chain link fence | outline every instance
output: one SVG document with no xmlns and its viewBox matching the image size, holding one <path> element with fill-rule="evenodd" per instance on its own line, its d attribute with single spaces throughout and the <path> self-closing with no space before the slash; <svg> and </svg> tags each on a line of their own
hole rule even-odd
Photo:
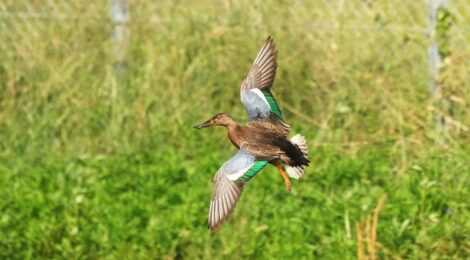
<svg viewBox="0 0 470 260">
<path fill-rule="evenodd" d="M 326 56 L 318 59 L 328 59 L 331 52 L 340 51 L 347 45 L 351 60 L 372 59 L 365 54 L 364 50 L 369 48 L 384 49 L 373 53 L 380 55 L 374 58 L 386 63 L 393 56 L 396 63 L 405 58 L 408 64 L 416 62 L 428 69 L 419 68 L 422 78 L 429 79 L 430 96 L 434 98 L 439 95 L 439 73 L 446 50 L 452 50 L 455 60 L 461 60 L 455 66 L 468 66 L 468 55 L 470 51 L 470 3 L 466 0 L 426 0 L 405 2 L 396 0 L 369 1 L 338 1 L 318 0 L 316 1 L 295 1 L 291 4 L 296 7 L 285 11 L 287 16 L 300 20 L 297 24 L 307 32 L 315 32 L 314 38 L 322 39 L 315 43 L 315 48 Z M 175 23 L 182 23 L 186 19 L 192 19 L 193 24 L 200 22 L 179 7 L 185 5 L 184 1 L 178 4 L 158 1 L 119 0 L 99 1 L 16 0 L 2 0 L 0 4 L 0 56 L 4 63 L 25 70 L 38 63 L 59 75 L 67 68 L 73 66 L 75 58 L 68 54 L 75 53 L 92 53 L 98 49 L 107 50 L 103 58 L 118 64 L 123 64 L 132 57 L 127 50 L 135 38 L 150 37 Z M 234 8 L 243 11 L 237 2 L 227 1 L 220 1 L 221 13 Z M 254 24 L 263 24 L 262 18 L 253 15 L 247 19 Z M 201 20 L 207 21 L 212 18 L 203 15 L 204 9 L 196 9 L 192 12 L 201 12 Z M 438 125 L 445 121 L 441 116 L 436 115 Z M 255 1 L 252 6 L 262 5 L 265 3 Z M 171 6 L 167 8 L 161 8 L 165 5 Z"/>
<path fill-rule="evenodd" d="M 441 5 L 448 9 L 454 22 L 451 34 L 452 43 L 455 48 L 469 48 L 470 40 L 470 3 L 465 0 L 430 0 L 414 1 L 417 3 L 404 3 L 400 1 L 334 1 L 318 0 L 311 3 L 311 8 L 306 8 L 302 14 L 297 13 L 292 15 L 302 15 L 311 30 L 342 30 L 362 32 L 366 35 L 383 35 L 389 41 L 401 40 L 404 33 L 415 34 L 419 37 L 430 37 L 433 32 L 434 19 L 432 10 Z M 33 0 L 18 1 L 14 0 L 6 0 L 0 2 L 1 51 L 11 56 L 18 55 L 28 57 L 35 54 L 35 44 L 37 40 L 46 41 L 52 39 L 47 36 L 55 30 L 72 30 L 82 20 L 88 21 L 89 26 L 107 28 L 120 23 L 146 22 L 161 25 L 173 22 L 161 20 L 148 11 L 159 7 L 159 1 L 154 1 L 140 5 L 141 1 L 121 0 L 100 1 L 91 3 L 83 1 Z M 131 4 L 132 20 L 128 15 L 124 17 L 120 16 L 121 8 L 128 6 Z M 69 39 L 70 34 L 66 34 L 62 37 Z M 424 48 L 423 54 L 427 53 Z"/>
</svg>

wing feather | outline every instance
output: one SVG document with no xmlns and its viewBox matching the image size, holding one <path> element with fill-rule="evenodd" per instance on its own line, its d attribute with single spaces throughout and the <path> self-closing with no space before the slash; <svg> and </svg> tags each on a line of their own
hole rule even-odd
<svg viewBox="0 0 470 260">
<path fill-rule="evenodd" d="M 278 119 L 282 119 L 282 115 L 273 97 L 270 105 L 265 96 L 264 90 L 269 92 L 273 84 L 277 68 L 277 52 L 275 44 L 272 38 L 268 37 L 258 54 L 247 76 L 241 86 L 241 99 L 248 112 L 249 120 L 257 120 L 266 118 L 273 114 L 275 114 Z M 272 105 L 276 107 L 275 111 L 273 111 Z"/>
<path fill-rule="evenodd" d="M 243 183 L 236 181 L 230 181 L 225 174 L 219 172 L 217 175 L 217 179 L 215 185 L 210 208 L 209 213 L 208 227 L 213 230 L 220 226 L 223 222 L 230 214 L 233 210 L 236 204 L 241 196 L 243 189 Z"/>
<path fill-rule="evenodd" d="M 275 76 L 277 67 L 277 52 L 276 47 L 272 38 L 268 37 L 259 53 L 258 54 L 249 72 L 247 77 L 242 84 L 241 88 L 246 91 L 250 89 L 256 88 L 263 89 L 267 88 L 271 88 L 274 81 Z"/>
<path fill-rule="evenodd" d="M 223 164 L 221 168 L 217 172 L 214 178 L 214 189 L 209 209 L 208 220 L 208 227 L 213 230 L 220 226 L 231 213 L 239 200 L 243 191 L 244 185 L 243 177 L 257 161 L 254 155 L 244 150 L 239 150 L 233 157 Z"/>
</svg>

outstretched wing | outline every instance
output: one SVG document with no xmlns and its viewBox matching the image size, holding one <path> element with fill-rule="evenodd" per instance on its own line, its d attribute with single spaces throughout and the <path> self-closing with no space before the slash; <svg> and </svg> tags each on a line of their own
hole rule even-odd
<svg viewBox="0 0 470 260">
<path fill-rule="evenodd" d="M 244 183 L 254 176 L 266 165 L 267 161 L 257 161 L 255 156 L 244 150 L 239 150 L 233 157 L 223 164 L 221 168 L 217 172 L 214 178 L 214 189 L 210 206 L 208 220 L 208 226 L 212 231 L 222 224 L 225 219 L 229 216 L 242 194 Z"/>
<path fill-rule="evenodd" d="M 282 119 L 282 113 L 270 90 L 273 84 L 277 67 L 277 51 L 273 39 L 269 36 L 258 54 L 247 76 L 241 86 L 241 100 L 248 112 L 249 120 L 255 120 L 264 119 L 272 115 L 279 119 Z"/>
</svg>

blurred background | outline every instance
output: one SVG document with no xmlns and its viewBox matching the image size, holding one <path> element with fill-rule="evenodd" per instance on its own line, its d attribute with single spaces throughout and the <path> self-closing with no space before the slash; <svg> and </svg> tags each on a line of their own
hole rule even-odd
<svg viewBox="0 0 470 260">
<path fill-rule="evenodd" d="M 52 258 L 185 259 L 255 258 L 274 259 L 429 259 L 470 258 L 470 248 L 470 4 L 467 0 L 261 1 L 187 1 L 111 0 L 107 1 L 1 0 L 0 5 L 0 256 L 5 259 Z M 235 153 L 224 129 L 215 128 L 198 131 L 191 128 L 218 112 L 228 112 L 241 122 L 246 122 L 246 113 L 239 99 L 239 87 L 260 47 L 270 34 L 278 46 L 278 71 L 273 91 L 293 132 L 305 135 L 309 142 L 311 165 L 301 181 L 293 181 L 293 193 L 287 193 L 274 167 L 267 167 L 246 185 L 245 192 L 232 217 L 215 233 L 208 232 L 206 226 L 213 176 L 222 163 Z"/>
</svg>

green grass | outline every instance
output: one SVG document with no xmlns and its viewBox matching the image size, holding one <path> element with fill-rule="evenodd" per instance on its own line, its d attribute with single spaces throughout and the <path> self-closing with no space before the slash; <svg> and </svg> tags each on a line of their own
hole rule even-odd
<svg viewBox="0 0 470 260">
<path fill-rule="evenodd" d="M 111 26 L 107 20 L 92 17 L 109 15 L 106 4 L 77 3 L 76 20 L 0 18 L 0 22 L 9 29 L 0 38 L 0 148 L 0 258 L 24 258 L 203 259 L 355 259 L 357 254 L 356 223 L 363 223 L 373 212 L 380 197 L 386 193 L 387 199 L 380 213 L 377 231 L 378 259 L 465 259 L 470 257 L 470 134 L 470 91 L 470 48 L 450 40 L 451 53 L 442 70 L 442 98 L 433 101 L 429 99 L 426 53 L 428 40 L 424 34 L 403 29 L 410 24 L 408 12 L 414 12 L 414 22 L 426 24 L 426 9 L 419 0 L 401 8 L 396 1 L 377 1 L 367 6 L 367 15 L 357 16 L 356 1 L 344 3 L 342 8 L 324 1 L 268 2 L 256 1 L 210 2 L 132 1 L 127 71 L 117 79 L 113 73 Z M 267 166 L 250 181 L 232 216 L 217 232 L 211 233 L 206 226 L 213 176 L 222 163 L 235 153 L 222 127 L 195 131 L 192 127 L 218 112 L 228 112 L 243 123 L 247 117 L 239 98 L 239 86 L 267 35 L 272 35 L 278 45 L 279 67 L 273 92 L 287 122 L 308 139 L 312 164 L 301 181 L 292 181 L 292 194 L 285 191 L 282 179 L 273 166 Z M 450 125 L 445 133 L 435 133 L 432 113 L 446 115 Z M 381 29 L 354 29 L 354 25 L 373 24 Z M 456 27 L 466 23 L 470 17 L 456 17 Z M 17 10 L 19 3 L 6 4 L 8 10 Z M 21 34 L 26 29 L 41 32 Z M 434 103 L 444 104 L 439 110 Z"/>
</svg>

